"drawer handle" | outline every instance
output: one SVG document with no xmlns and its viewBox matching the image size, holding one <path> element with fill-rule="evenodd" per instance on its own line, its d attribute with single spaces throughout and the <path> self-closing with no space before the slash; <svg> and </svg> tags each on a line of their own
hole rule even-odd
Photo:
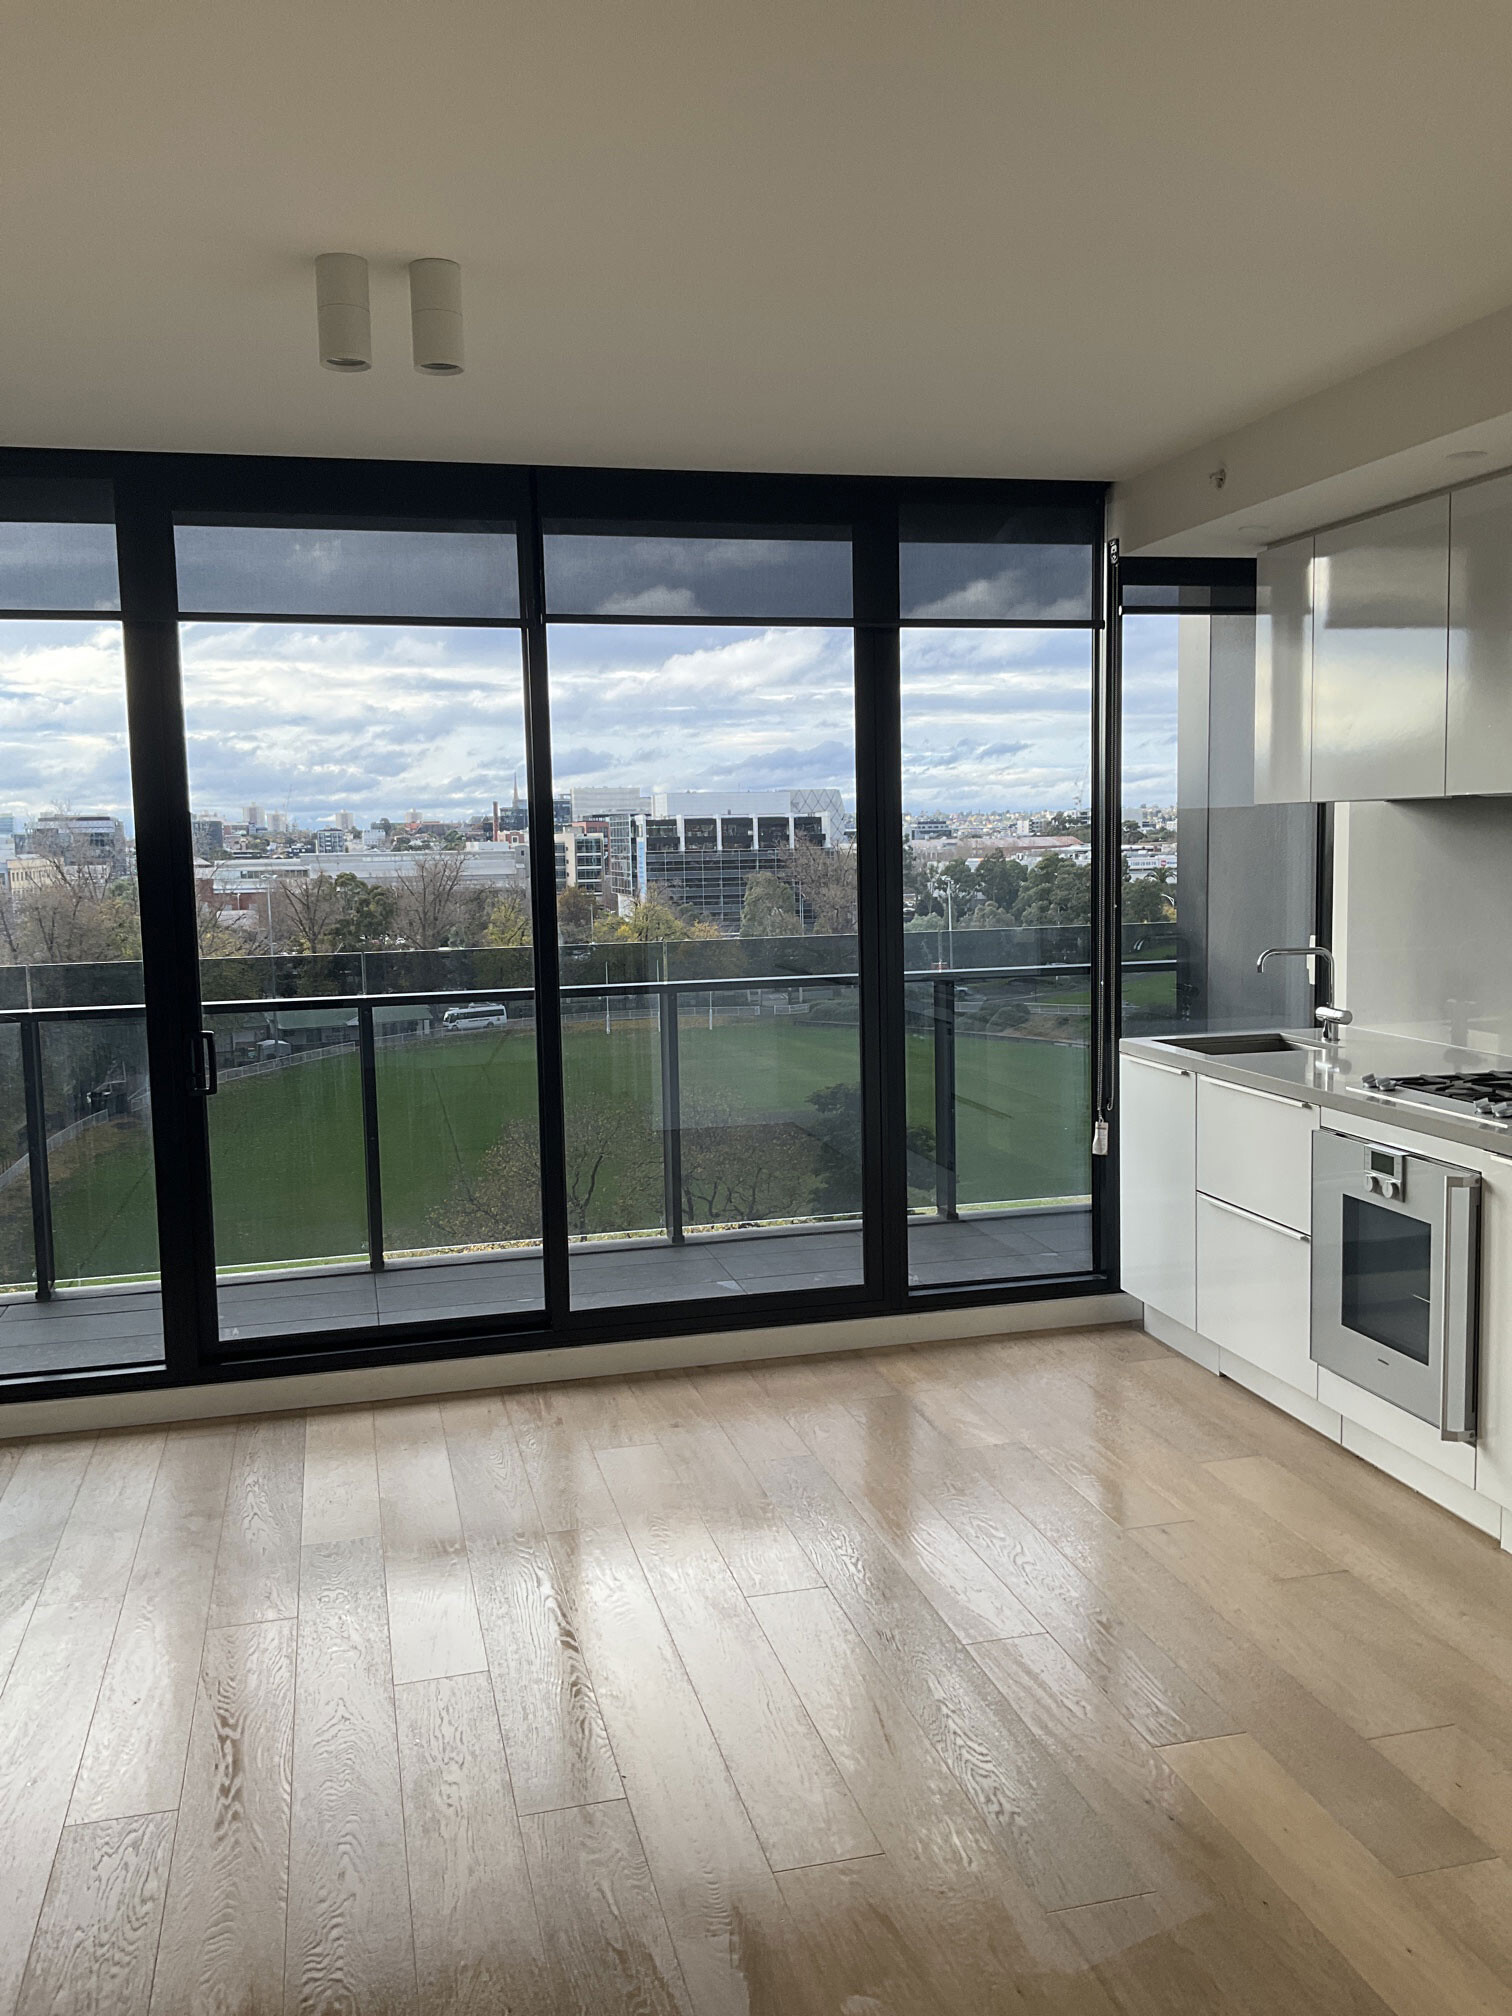
<svg viewBox="0 0 1512 2016">
<path fill-rule="evenodd" d="M 1244 1096 L 1286 1105 L 1306 1111 L 1311 1109 L 1309 1101 L 1295 1097 L 1236 1083 L 1227 1079 L 1210 1078 L 1208 1082 Z"/>
<path fill-rule="evenodd" d="M 1191 1070 L 1176 1065 L 1139 1056 L 1132 1056 L 1125 1059 L 1126 1062 L 1138 1065 L 1148 1069 L 1185 1078 L 1192 1076 Z"/>
<path fill-rule="evenodd" d="M 1204 1193 L 1199 1193 L 1205 1202 L 1220 1210 L 1271 1230 L 1300 1243 L 1310 1244 L 1310 1234 L 1302 1232 L 1223 1200 Z"/>
</svg>

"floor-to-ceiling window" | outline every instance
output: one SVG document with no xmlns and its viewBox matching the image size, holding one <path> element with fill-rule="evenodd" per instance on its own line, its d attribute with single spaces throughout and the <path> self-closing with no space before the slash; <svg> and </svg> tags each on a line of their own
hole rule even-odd
<svg viewBox="0 0 1512 2016">
<path fill-rule="evenodd" d="M 35 1377 L 162 1360 L 162 1327 L 156 1287 L 158 1252 L 151 1117 L 145 1044 L 135 832 L 114 535 L 108 485 L 42 482 L 0 484 L 0 612 L 0 670 L 0 1376 Z"/>
<path fill-rule="evenodd" d="M 843 535 L 759 536 L 745 528 L 594 530 L 548 521 L 544 541 L 550 692 L 571 1304 L 576 1310 L 843 1288 L 862 1282 L 860 976 L 857 951 L 856 712 L 850 541 Z"/>
<path fill-rule="evenodd" d="M 1094 551 L 1069 514 L 961 520 L 905 528 L 901 551 L 900 739 L 902 759 L 909 1281 L 921 1287 L 1088 1272 L 1093 1262 L 1091 1088 L 1094 848 L 1093 843 Z"/>
<path fill-rule="evenodd" d="M 587 1341 L 666 1329 L 785 1322 L 1099 1285 L 1102 1178 L 1092 1147 L 1091 1084 L 1107 955 L 1098 915 L 1099 492 L 1093 488 L 92 457 L 89 512 L 16 511 L 0 541 L 4 911 L 0 950 L 0 1074 L 15 1151 L 0 1171 L 0 1373 L 75 1374 L 154 1362 L 171 1381 L 225 1368 Z"/>
</svg>

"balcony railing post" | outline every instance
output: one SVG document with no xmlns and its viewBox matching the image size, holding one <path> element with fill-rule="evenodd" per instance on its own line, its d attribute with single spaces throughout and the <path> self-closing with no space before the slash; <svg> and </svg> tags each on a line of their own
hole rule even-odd
<svg viewBox="0 0 1512 2016">
<path fill-rule="evenodd" d="M 374 1008 L 370 1001 L 358 1005 L 357 1015 L 368 1256 L 371 1270 L 380 1270 L 385 1266 L 381 1167 L 380 1158 Z"/>
<path fill-rule="evenodd" d="M 956 981 L 952 978 L 937 978 L 934 983 L 934 1112 L 937 1215 L 953 1221 L 957 1215 L 956 1055 Z"/>
<path fill-rule="evenodd" d="M 35 1265 L 36 1299 L 44 1302 L 52 1299 L 56 1275 L 42 1064 L 41 1030 L 38 1020 L 30 1016 L 19 1023 Z"/>
<path fill-rule="evenodd" d="M 663 981 L 657 991 L 660 1046 L 661 1118 L 662 1125 L 665 1221 L 671 1241 L 680 1245 L 684 1239 L 682 1184 L 680 1066 L 678 1031 L 679 997 L 676 988 Z"/>
</svg>

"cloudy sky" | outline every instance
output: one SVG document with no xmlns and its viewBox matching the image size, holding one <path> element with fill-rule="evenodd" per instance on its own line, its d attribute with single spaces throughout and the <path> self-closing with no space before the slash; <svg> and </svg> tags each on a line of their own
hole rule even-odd
<svg viewBox="0 0 1512 2016">
<path fill-rule="evenodd" d="M 347 809 L 362 823 L 384 816 L 457 817 L 508 797 L 524 756 L 520 646 L 513 631 L 253 623 L 184 626 L 184 699 L 194 808 L 237 818 L 251 802 L 312 825 Z M 555 784 L 733 791 L 831 785 L 855 803 L 851 635 L 837 630 L 556 624 L 550 634 Z M 905 804 L 913 812 L 1070 806 L 1089 787 L 1090 645 L 1085 631 L 905 632 L 903 659 Z M 129 818 L 122 673 L 114 625 L 0 623 L 0 811 L 107 810 Z M 1175 620 L 1151 616 L 1129 624 L 1126 645 L 1126 794 L 1131 802 L 1172 802 L 1175 766 Z"/>
<path fill-rule="evenodd" d="M 1127 617 L 1123 629 L 1123 799 L 1129 807 L 1145 804 L 1169 807 L 1177 802 L 1177 639 L 1179 618 L 1173 614 L 1150 613 Z"/>
<path fill-rule="evenodd" d="M 112 813 L 130 822 L 130 795 L 122 658 L 117 624 L 0 621 L 0 813 L 35 814 L 53 809 Z"/>
</svg>

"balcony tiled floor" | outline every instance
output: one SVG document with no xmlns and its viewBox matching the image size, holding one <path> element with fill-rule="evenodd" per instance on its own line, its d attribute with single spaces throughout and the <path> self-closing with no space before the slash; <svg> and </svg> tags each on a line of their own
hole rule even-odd
<svg viewBox="0 0 1512 2016">
<path fill-rule="evenodd" d="M 255 1277 L 221 1284 L 222 1333 L 226 1341 L 441 1319 L 521 1316 L 543 1306 L 539 1256 L 511 1255 L 490 1259 L 397 1263 L 378 1274 L 359 1269 Z M 811 1291 L 856 1285 L 862 1276 L 860 1231 L 843 1228 L 691 1240 L 683 1245 L 607 1245 L 573 1250 L 571 1281 L 574 1306 L 581 1309 L 654 1308 L 669 1301 Z M 65 1291 L 44 1305 L 23 1297 L 0 1302 L 0 1379 L 154 1362 L 162 1357 L 158 1292 L 145 1288 Z M 1090 1212 L 1068 1208 L 945 1222 L 921 1218 L 909 1227 L 909 1276 L 915 1286 L 1024 1278 L 1090 1268 Z"/>
</svg>

